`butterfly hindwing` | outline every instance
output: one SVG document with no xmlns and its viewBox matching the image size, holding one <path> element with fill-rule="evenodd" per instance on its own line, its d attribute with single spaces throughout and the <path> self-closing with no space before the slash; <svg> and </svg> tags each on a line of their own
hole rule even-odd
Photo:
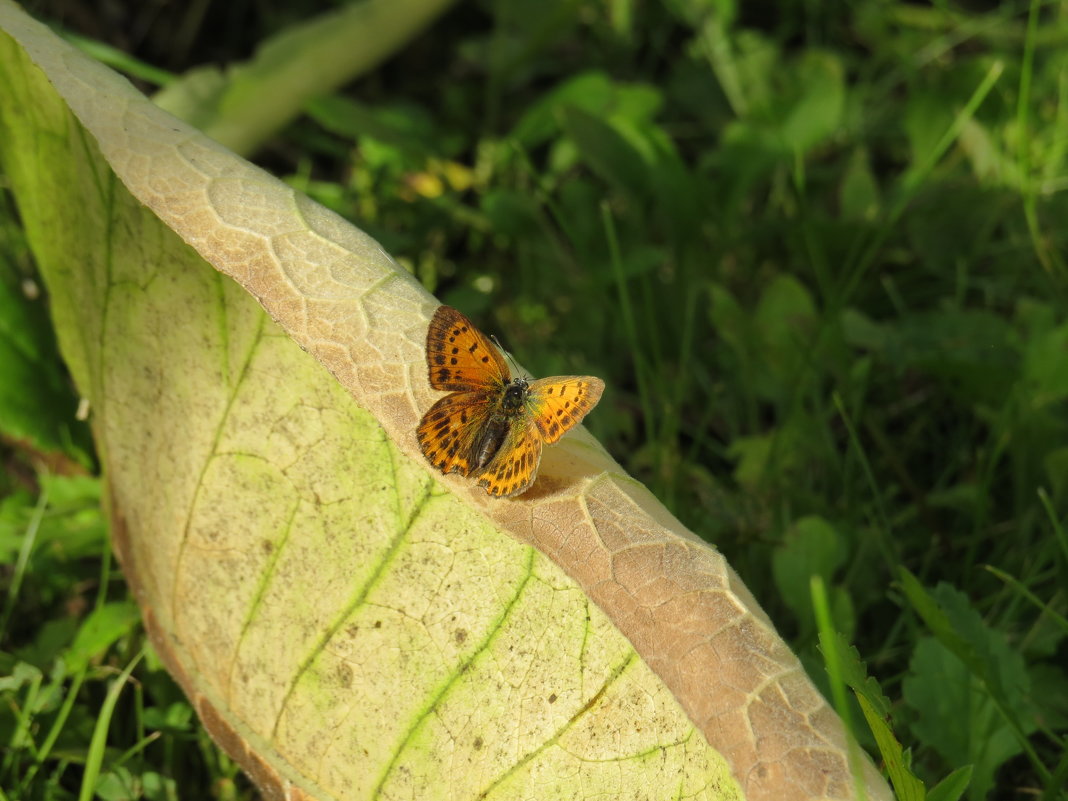
<svg viewBox="0 0 1068 801">
<path fill-rule="evenodd" d="M 533 412 L 534 422 L 545 444 L 552 444 L 561 438 L 566 431 L 578 424 L 582 419 L 598 402 L 605 386 L 601 379 L 589 376 L 564 376 L 537 380 L 530 383 L 528 403 Z"/>
<path fill-rule="evenodd" d="M 539 467 L 542 449 L 542 440 L 539 432 L 531 419 L 521 418 L 514 421 L 511 429 L 492 461 L 476 474 L 479 486 L 483 487 L 489 495 L 503 497 L 518 494 L 529 488 L 534 481 Z"/>
<path fill-rule="evenodd" d="M 439 399 L 423 417 L 417 430 L 417 438 L 423 453 L 432 464 L 444 473 L 457 471 L 466 476 L 471 472 L 474 446 L 479 434 L 487 424 L 490 412 L 495 402 L 494 395 L 484 392 L 454 392 Z"/>
<path fill-rule="evenodd" d="M 441 306 L 436 311 L 429 326 L 427 336 L 427 358 L 430 385 L 435 389 L 449 391 L 482 390 L 502 390 L 510 375 L 507 365 L 498 351 L 464 314 L 447 306 Z"/>
</svg>

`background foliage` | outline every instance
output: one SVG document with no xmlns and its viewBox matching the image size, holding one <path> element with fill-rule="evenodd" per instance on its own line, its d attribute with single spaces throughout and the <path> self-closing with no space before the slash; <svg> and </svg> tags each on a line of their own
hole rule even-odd
<svg viewBox="0 0 1068 801">
<path fill-rule="evenodd" d="M 1068 717 L 1068 535 L 1068 327 L 1065 253 L 1068 168 L 1068 19 L 1060 3 L 738 3 L 731 0 L 483 0 L 459 5 L 376 72 L 308 104 L 304 115 L 254 155 L 258 162 L 370 232 L 444 302 L 461 308 L 498 336 L 536 376 L 585 371 L 604 377 L 610 390 L 587 424 L 628 470 L 647 484 L 688 526 L 723 550 L 828 694 L 824 657 L 830 651 L 861 699 L 850 715 L 859 738 L 888 766 L 900 797 L 917 797 L 951 773 L 935 797 L 1066 798 Z M 252 789 L 198 728 L 192 710 L 143 644 L 135 608 L 109 555 L 91 442 L 50 333 L 45 302 L 19 232 L 14 201 L 5 196 L 0 224 L 0 562 L 6 594 L 0 626 L 0 789 L 10 798 L 252 798 Z M 29 5 L 34 15 L 96 42 L 96 51 L 153 90 L 175 73 L 248 59 L 259 44 L 335 6 L 327 1 L 93 4 L 57 0 Z M 126 667 L 136 680 L 119 694 L 112 679 Z"/>
</svg>

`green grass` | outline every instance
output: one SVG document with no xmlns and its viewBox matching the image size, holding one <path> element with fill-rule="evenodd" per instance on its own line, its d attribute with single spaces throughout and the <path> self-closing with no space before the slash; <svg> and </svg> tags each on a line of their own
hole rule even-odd
<svg viewBox="0 0 1068 801">
<path fill-rule="evenodd" d="M 338 95 L 322 98 L 256 157 L 263 165 L 372 233 L 443 301 L 468 312 L 537 375 L 588 372 L 604 377 L 609 390 L 588 424 L 617 458 L 733 564 L 867 748 L 886 764 L 902 797 L 964 798 L 1068 798 L 1068 598 L 1068 272 L 1064 260 L 1068 215 L 1068 20 L 1058 5 L 863 4 L 591 1 L 487 2 L 460 5 L 391 62 Z M 144 647 L 120 574 L 109 558 L 95 479 L 56 477 L 39 465 L 94 466 L 85 430 L 69 424 L 72 399 L 39 306 L 16 291 L 31 269 L 12 222 L 3 225 L 5 304 L 22 316 L 0 332 L 0 365 L 2 455 L 0 547 L 5 597 L 0 678 L 0 787 L 8 798 L 63 799 L 96 795 L 101 798 L 252 797 L 248 784 L 200 731 L 186 700 Z M 243 59 L 256 42 L 327 6 L 291 2 L 234 25 L 216 8 L 200 35 L 169 52 L 165 33 L 183 20 L 123 18 L 80 31 L 152 66 L 180 72 L 197 63 Z M 27 367 L 47 379 L 30 413 L 6 396 Z M 78 3 L 39 3 L 40 14 L 76 24 Z"/>
</svg>

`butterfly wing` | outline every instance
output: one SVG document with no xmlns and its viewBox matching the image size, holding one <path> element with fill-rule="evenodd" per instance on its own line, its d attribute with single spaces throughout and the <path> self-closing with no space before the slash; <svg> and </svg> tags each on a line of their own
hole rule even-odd
<svg viewBox="0 0 1068 801">
<path fill-rule="evenodd" d="M 555 443 L 567 431 L 579 423 L 587 413 L 593 409 L 602 395 L 604 383 L 601 379 L 589 376 L 565 376 L 541 379 L 531 382 L 527 402 L 537 429 L 546 444 Z"/>
<path fill-rule="evenodd" d="M 428 328 L 426 353 L 429 372 L 429 382 L 434 389 L 447 391 L 502 390 L 511 377 L 508 367 L 499 352 L 465 315 L 449 306 L 440 306 L 436 311 Z"/>
<path fill-rule="evenodd" d="M 424 415 L 417 429 L 417 438 L 424 456 L 437 468 L 445 474 L 456 471 L 467 477 L 471 471 L 474 457 L 474 445 L 479 433 L 485 429 L 494 403 L 494 395 L 488 391 L 470 391 L 466 392 L 454 392 L 439 399 Z"/>
<path fill-rule="evenodd" d="M 489 495 L 504 497 L 521 493 L 533 484 L 539 467 L 542 449 L 542 442 L 540 434 L 532 419 L 528 417 L 521 417 L 513 421 L 512 427 L 492 461 L 476 474 L 479 486 L 483 487 Z"/>
</svg>

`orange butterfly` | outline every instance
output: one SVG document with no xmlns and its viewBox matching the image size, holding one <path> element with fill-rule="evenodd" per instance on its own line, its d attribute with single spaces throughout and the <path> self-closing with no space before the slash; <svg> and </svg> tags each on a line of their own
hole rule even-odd
<svg viewBox="0 0 1068 801">
<path fill-rule="evenodd" d="M 435 389 L 449 391 L 425 413 L 416 432 L 423 455 L 445 474 L 456 471 L 475 478 L 490 495 L 501 497 L 522 493 L 534 483 L 544 444 L 554 443 L 596 406 L 605 386 L 602 380 L 591 376 L 564 376 L 531 381 L 512 377 L 500 353 L 463 313 L 444 305 L 437 309 L 429 325 L 426 350 L 430 385 Z"/>
</svg>

